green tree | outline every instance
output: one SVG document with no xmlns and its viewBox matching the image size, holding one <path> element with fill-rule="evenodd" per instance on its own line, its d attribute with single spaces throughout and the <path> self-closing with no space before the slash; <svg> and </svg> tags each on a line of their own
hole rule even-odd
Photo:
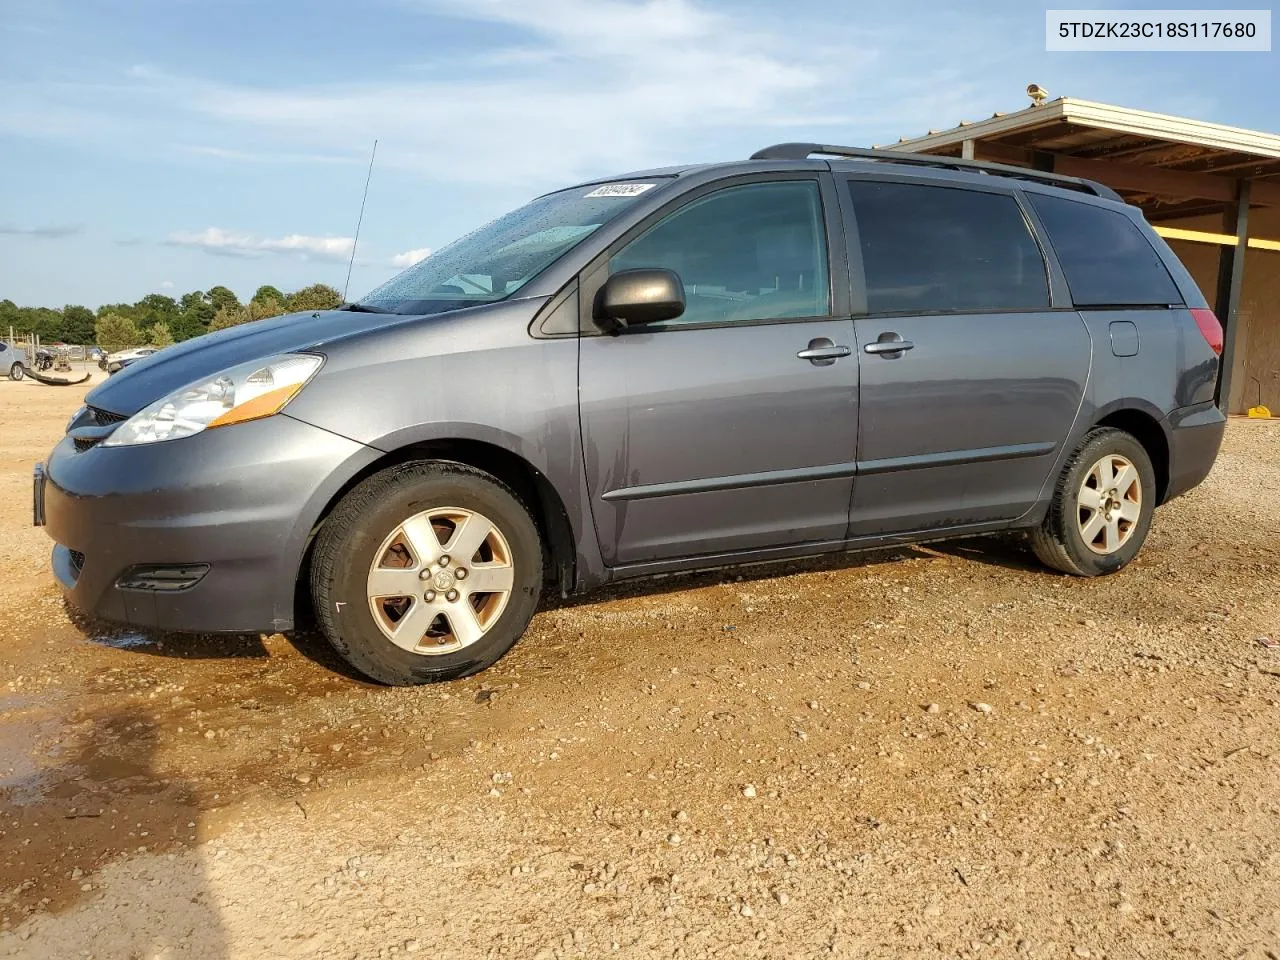
<svg viewBox="0 0 1280 960">
<path fill-rule="evenodd" d="M 136 303 L 133 319 L 140 329 L 144 331 L 157 324 L 171 325 L 177 320 L 179 312 L 178 304 L 173 298 L 158 294 L 148 294 Z"/>
<path fill-rule="evenodd" d="M 235 293 L 225 286 L 218 285 L 207 291 L 204 296 L 207 302 L 212 306 L 214 313 L 226 307 L 240 307 L 241 305 Z"/>
<path fill-rule="evenodd" d="M 112 314 L 135 321 L 137 321 L 137 309 L 134 304 L 122 303 L 116 303 L 114 304 L 104 304 L 98 307 L 96 314 L 97 318 L 101 318 L 108 314 Z"/>
<path fill-rule="evenodd" d="M 0 301 L 0 335 L 8 337 L 8 329 L 10 325 L 14 326 L 16 331 L 20 314 L 20 308 L 10 299 L 7 298 Z"/>
<path fill-rule="evenodd" d="M 169 326 L 175 339 L 180 342 L 206 333 L 215 314 L 215 310 L 206 299 L 203 291 L 194 291 L 181 296 L 178 318 Z"/>
<path fill-rule="evenodd" d="M 299 290 L 288 297 L 286 305 L 289 310 L 294 312 L 333 309 L 342 304 L 342 296 L 336 289 L 329 285 L 317 283 Z"/>
<path fill-rule="evenodd" d="M 21 308 L 21 315 L 20 326 L 23 331 L 36 334 L 44 342 L 51 343 L 63 340 L 63 316 L 61 312 L 47 308 L 39 307 L 32 308 Z"/>
<path fill-rule="evenodd" d="M 263 300 L 252 299 L 247 308 L 250 320 L 260 320 L 280 315 L 286 312 L 282 300 L 274 298 L 268 298 Z"/>
<path fill-rule="evenodd" d="M 84 345 L 92 343 L 95 336 L 95 314 L 85 306 L 77 305 L 66 305 L 63 309 L 63 336 L 70 343 Z"/>
<path fill-rule="evenodd" d="M 113 313 L 106 313 L 98 318 L 95 327 L 95 335 L 97 344 L 107 351 L 112 352 L 140 345 L 143 341 L 143 336 L 132 319 Z"/>
<path fill-rule="evenodd" d="M 173 345 L 175 341 L 167 324 L 160 322 L 153 325 L 150 330 L 149 339 L 150 344 L 158 348 L 162 348 Z"/>
<path fill-rule="evenodd" d="M 261 285 L 254 294 L 249 304 L 258 304 L 273 301 L 283 305 L 287 300 L 286 295 L 277 288 L 271 285 Z"/>
<path fill-rule="evenodd" d="M 225 306 L 218 310 L 209 326 L 210 332 L 224 329 L 247 322 L 251 319 L 247 310 L 238 305 L 232 306 Z"/>
</svg>

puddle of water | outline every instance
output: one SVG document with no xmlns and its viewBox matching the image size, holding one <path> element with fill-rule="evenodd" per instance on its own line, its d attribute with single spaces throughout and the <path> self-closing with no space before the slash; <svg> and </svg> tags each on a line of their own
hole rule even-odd
<svg viewBox="0 0 1280 960">
<path fill-rule="evenodd" d="M 0 698 L 0 716 L 5 719 L 0 725 L 0 794 L 13 806 L 26 806 L 40 802 L 45 796 L 50 783 L 46 773 L 47 763 L 42 763 L 39 758 L 42 752 L 47 760 L 56 760 L 58 733 L 61 727 L 60 718 L 39 706 L 37 697 L 9 695 Z"/>
<path fill-rule="evenodd" d="M 158 645 L 155 639 L 145 634 L 139 633 L 123 633 L 121 634 L 106 634 L 91 636 L 87 638 L 90 642 L 100 646 L 117 649 L 128 650 L 139 649 Z"/>
</svg>

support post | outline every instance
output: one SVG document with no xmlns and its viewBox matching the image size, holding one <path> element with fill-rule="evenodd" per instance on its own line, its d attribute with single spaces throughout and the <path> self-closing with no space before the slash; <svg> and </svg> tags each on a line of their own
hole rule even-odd
<svg viewBox="0 0 1280 960">
<path fill-rule="evenodd" d="M 961 150 L 961 157 L 965 160 L 975 160 L 975 143 L 973 139 L 966 139 L 962 141 Z"/>
<path fill-rule="evenodd" d="M 1239 331 L 1239 306 L 1243 284 L 1248 235 L 1248 217 L 1251 180 L 1241 179 L 1237 182 L 1234 206 L 1224 213 L 1223 232 L 1233 234 L 1236 239 L 1235 246 L 1223 246 L 1220 253 L 1215 305 L 1215 313 L 1224 330 L 1224 343 L 1221 358 L 1216 398 L 1219 408 L 1225 413 L 1229 412 L 1231 384 Z"/>
</svg>

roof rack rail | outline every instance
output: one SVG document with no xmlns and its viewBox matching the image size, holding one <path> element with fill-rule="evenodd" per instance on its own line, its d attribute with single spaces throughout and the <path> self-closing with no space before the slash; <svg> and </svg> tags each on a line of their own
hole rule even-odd
<svg viewBox="0 0 1280 960">
<path fill-rule="evenodd" d="M 1124 202 L 1116 192 L 1107 186 L 1089 180 L 996 163 L 905 152 L 810 143 L 791 142 L 773 145 L 754 152 L 750 159 L 759 160 L 806 159 L 815 154 L 892 163 L 910 164 L 970 171 L 992 175 L 1035 181 L 1089 193 L 1102 198 Z"/>
</svg>

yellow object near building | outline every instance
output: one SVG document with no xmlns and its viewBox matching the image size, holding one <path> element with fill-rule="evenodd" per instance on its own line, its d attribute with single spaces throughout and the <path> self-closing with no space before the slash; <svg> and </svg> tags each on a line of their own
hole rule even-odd
<svg viewBox="0 0 1280 960">
<path fill-rule="evenodd" d="M 1272 413 L 1268 407 L 1264 405 L 1258 405 L 1248 409 L 1247 414 L 1249 418 L 1268 418 L 1272 417 Z"/>
</svg>

